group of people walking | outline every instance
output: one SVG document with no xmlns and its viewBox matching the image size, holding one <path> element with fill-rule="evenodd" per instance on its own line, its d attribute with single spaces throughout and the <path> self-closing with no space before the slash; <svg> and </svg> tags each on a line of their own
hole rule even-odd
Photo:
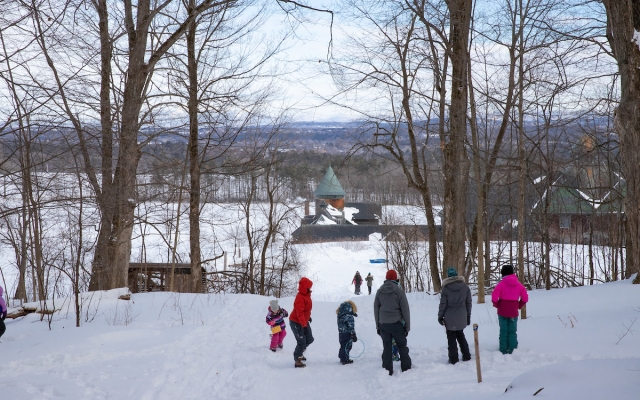
<svg viewBox="0 0 640 400">
<path fill-rule="evenodd" d="M 393 375 L 393 360 L 392 347 L 397 345 L 400 361 L 400 367 L 403 372 L 411 369 L 412 363 L 407 344 L 407 337 L 411 329 L 410 310 L 406 295 L 399 283 L 397 272 L 393 269 L 386 272 L 384 284 L 377 290 L 374 301 L 374 315 L 377 334 L 381 337 L 383 344 L 382 367 Z M 445 327 L 448 345 L 448 361 L 451 365 L 459 362 L 458 345 L 462 354 L 462 362 L 472 359 L 469 348 L 463 329 L 471 324 L 472 298 L 470 289 L 463 277 L 458 276 L 456 268 L 450 267 L 447 271 L 447 278 L 443 280 L 438 313 L 438 323 Z M 313 282 L 304 276 L 299 283 L 293 309 L 290 315 L 279 306 L 276 299 L 271 301 L 266 319 L 272 330 L 270 350 L 275 352 L 277 348 L 283 348 L 282 341 L 286 335 L 284 318 L 289 315 L 289 325 L 296 340 L 296 345 L 293 355 L 296 369 L 306 367 L 304 352 L 314 340 L 311 329 L 311 316 L 312 304 L 311 295 Z M 504 354 L 510 354 L 518 347 L 517 334 L 517 324 L 518 312 L 528 301 L 527 291 L 517 278 L 512 265 L 504 265 L 501 269 L 502 279 L 492 293 L 492 303 L 498 310 L 500 332 L 499 337 L 500 351 Z M 348 356 L 353 344 L 358 341 L 355 329 L 356 305 L 351 300 L 341 303 L 336 312 L 340 347 L 338 356 L 342 365 L 354 363 Z M 360 278 L 359 282 L 354 278 L 357 295 L 362 279 L 358 271 L 355 276 Z M 373 277 L 369 272 L 367 279 L 370 294 Z"/>
</svg>

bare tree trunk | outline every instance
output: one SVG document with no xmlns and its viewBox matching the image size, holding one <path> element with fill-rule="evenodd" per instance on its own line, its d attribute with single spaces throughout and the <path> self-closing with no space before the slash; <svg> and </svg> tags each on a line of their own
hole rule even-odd
<svg viewBox="0 0 640 400">
<path fill-rule="evenodd" d="M 476 220 L 474 228 L 476 232 L 476 248 L 478 271 L 477 279 L 478 291 L 478 304 L 485 304 L 485 280 L 484 257 L 484 234 L 483 225 L 484 221 L 483 217 L 484 213 L 484 199 L 482 193 L 483 184 L 481 178 L 481 162 L 479 136 L 477 122 L 477 112 L 474 94 L 474 87 L 471 72 L 471 62 L 468 66 L 469 91 L 471 118 L 470 124 L 472 136 L 472 142 L 474 166 L 474 174 L 476 185 L 477 206 L 476 211 Z M 470 247 L 473 247 L 473 238 L 470 242 Z"/>
<path fill-rule="evenodd" d="M 519 171 L 519 186 L 518 209 L 518 247 L 517 258 L 518 276 L 520 283 L 524 284 L 525 280 L 524 269 L 524 259 L 526 226 L 525 197 L 526 159 L 524 140 L 525 142 L 524 127 L 524 49 L 524 20 L 522 0 L 519 0 L 519 33 L 518 42 L 519 46 L 518 79 L 519 94 L 518 97 L 518 149 Z M 526 320 L 526 306 L 521 309 L 521 318 Z"/>
<path fill-rule="evenodd" d="M 201 192 L 200 173 L 199 136 L 198 115 L 198 72 L 195 47 L 197 25 L 194 21 L 190 25 L 186 33 L 186 38 L 188 58 L 188 65 L 189 87 L 188 91 L 189 137 L 188 150 L 190 181 L 189 223 L 191 275 L 192 281 L 191 286 L 196 293 L 202 293 L 202 282 L 200 238 L 200 190 Z M 188 9 L 191 10 L 195 8 L 195 0 L 189 0 L 189 5 Z"/>
<path fill-rule="evenodd" d="M 619 106 L 616 111 L 614 123 L 617 132 L 620 138 L 620 149 L 622 164 L 622 170 L 626 181 L 627 189 L 624 203 L 625 205 L 626 279 L 635 273 L 639 273 L 633 283 L 640 284 L 640 104 L 640 53 L 639 44 L 633 36 L 640 30 L 640 0 L 603 0 L 607 15 L 607 36 L 619 68 L 621 93 Z"/>
<path fill-rule="evenodd" d="M 466 203 L 469 163 L 465 145 L 467 133 L 467 102 L 468 88 L 467 81 L 469 57 L 468 47 L 472 5 L 472 0 L 450 0 L 448 4 L 450 15 L 450 31 L 452 75 L 451 104 L 449 109 L 450 129 L 447 142 L 443 143 L 444 205 L 443 269 L 453 265 L 460 275 L 464 274 L 466 231 Z"/>
</svg>

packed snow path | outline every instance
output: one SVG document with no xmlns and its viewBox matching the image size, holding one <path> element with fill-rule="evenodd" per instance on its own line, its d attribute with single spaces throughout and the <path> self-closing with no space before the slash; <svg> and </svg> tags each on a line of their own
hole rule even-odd
<svg viewBox="0 0 640 400">
<path fill-rule="evenodd" d="M 368 265 L 368 259 L 380 256 L 371 246 L 339 247 L 314 246 L 307 249 L 308 276 L 314 280 L 312 326 L 315 342 L 306 350 L 307 368 L 294 370 L 292 353 L 296 343 L 289 329 L 282 351 L 269 352 L 269 330 L 265 320 L 269 298 L 252 295 L 205 295 L 154 293 L 132 295 L 131 301 L 117 300 L 120 290 L 96 293 L 90 303 L 87 299 L 81 328 L 75 328 L 74 312 L 58 299 L 55 306 L 63 310 L 54 314 L 51 328 L 35 314 L 7 322 L 7 331 L 0 344 L 0 399 L 266 399 L 270 398 L 339 399 L 373 399 L 530 398 L 537 389 L 545 387 L 535 398 L 568 398 L 566 393 L 583 393 L 579 399 L 598 399 L 603 392 L 616 399 L 636 399 L 640 389 L 640 335 L 631 332 L 640 328 L 639 320 L 624 337 L 627 326 L 640 316 L 640 286 L 626 281 L 581 288 L 530 292 L 529 318 L 518 323 L 519 348 L 510 356 L 498 352 L 498 327 L 495 309 L 489 304 L 473 304 L 472 323 L 479 323 L 483 384 L 476 383 L 475 361 L 448 365 L 445 330 L 437 322 L 438 297 L 420 293 L 409 293 L 412 323 L 408 341 L 414 368 L 402 374 L 398 362 L 391 378 L 381 367 L 382 342 L 376 334 L 373 316 L 373 295 L 354 296 L 350 283 L 355 271 L 374 274 L 374 291 L 383 282 L 385 265 Z M 345 299 L 352 299 L 358 307 L 356 330 L 360 340 L 351 352 L 358 354 L 364 341 L 365 353 L 350 366 L 338 363 L 338 338 L 335 309 Z M 280 305 L 291 312 L 293 297 L 280 299 Z M 468 342 L 473 343 L 473 330 L 465 329 Z M 612 371 L 621 371 L 617 379 L 609 379 Z M 600 392 L 588 390 L 593 386 L 604 389 Z M 627 379 L 628 374 L 636 374 L 636 379 Z"/>
</svg>

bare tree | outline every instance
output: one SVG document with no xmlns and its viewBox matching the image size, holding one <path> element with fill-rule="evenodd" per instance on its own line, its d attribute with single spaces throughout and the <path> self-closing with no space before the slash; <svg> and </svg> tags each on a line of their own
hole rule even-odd
<svg viewBox="0 0 640 400">
<path fill-rule="evenodd" d="M 625 213 L 626 225 L 625 229 L 626 251 L 626 278 L 635 273 L 639 273 L 633 283 L 640 283 L 640 51 L 637 32 L 640 31 L 640 1 L 634 0 L 603 0 L 607 18 L 607 37 L 611 46 L 613 55 L 618 64 L 620 79 L 620 102 L 616 112 L 615 125 L 616 131 L 620 137 L 622 164 L 622 169 L 626 180 L 627 188 L 625 199 Z"/>
</svg>

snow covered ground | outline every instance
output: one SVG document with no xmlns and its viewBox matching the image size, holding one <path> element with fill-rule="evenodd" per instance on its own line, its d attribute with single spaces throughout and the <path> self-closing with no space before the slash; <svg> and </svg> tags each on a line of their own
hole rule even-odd
<svg viewBox="0 0 640 400">
<path fill-rule="evenodd" d="M 0 344 L 0 399 L 267 399 L 271 398 L 334 399 L 359 399 L 530 398 L 542 387 L 536 398 L 557 399 L 637 399 L 640 392 L 640 335 L 631 332 L 640 328 L 640 322 L 630 325 L 640 317 L 640 286 L 624 281 L 579 288 L 530 292 L 529 319 L 518 322 L 520 347 L 510 356 L 498 352 L 498 326 L 495 311 L 490 305 L 474 305 L 472 323 L 479 323 L 483 383 L 477 384 L 474 361 L 447 365 L 445 330 L 437 324 L 438 297 L 420 293 L 410 293 L 412 328 L 408 340 L 414 368 L 390 377 L 381 367 L 382 344 L 374 329 L 373 296 L 355 296 L 350 282 L 356 270 L 374 275 L 374 291 L 384 279 L 385 264 L 369 264 L 368 259 L 380 257 L 382 251 L 365 242 L 302 245 L 308 275 L 314 282 L 313 332 L 316 340 L 306 352 L 308 367 L 294 370 L 292 352 L 296 342 L 289 332 L 283 351 L 269 352 L 268 325 L 264 322 L 269 298 L 252 295 L 206 295 L 153 293 L 133 295 L 130 301 L 116 299 L 122 291 L 100 292 L 86 298 L 81 328 L 75 328 L 75 317 L 69 301 L 57 300 L 51 328 L 35 314 L 7 322 L 7 331 Z M 353 298 L 359 309 L 355 324 L 359 339 L 351 353 L 364 353 L 351 365 L 342 366 L 338 360 L 338 340 L 335 311 L 341 301 Z M 282 298 L 279 304 L 290 311 L 294 298 Z M 468 327 L 465 332 L 470 343 L 474 332 Z"/>
</svg>

